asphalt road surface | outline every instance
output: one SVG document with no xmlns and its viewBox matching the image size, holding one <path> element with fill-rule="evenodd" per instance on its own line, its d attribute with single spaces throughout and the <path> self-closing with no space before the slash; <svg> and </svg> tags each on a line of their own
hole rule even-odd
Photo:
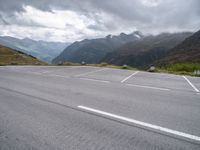
<svg viewBox="0 0 200 150">
<path fill-rule="evenodd" d="M 138 71 L 123 70 L 104 68 L 81 66 L 74 67 L 36 66 L 4 66 L 0 68 L 0 150 L 200 150 L 200 78 L 166 74 L 150 73 Z"/>
</svg>

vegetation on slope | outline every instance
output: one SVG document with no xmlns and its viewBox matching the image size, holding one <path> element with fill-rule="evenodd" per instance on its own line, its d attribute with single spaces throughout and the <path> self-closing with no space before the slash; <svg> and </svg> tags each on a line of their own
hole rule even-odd
<svg viewBox="0 0 200 150">
<path fill-rule="evenodd" d="M 200 63 L 175 63 L 177 64 L 173 64 L 166 66 L 160 68 L 159 71 L 164 72 L 179 74 L 195 75 L 196 75 L 195 72 L 195 71 L 200 70 Z"/>
<path fill-rule="evenodd" d="M 41 61 L 40 61 L 34 57 L 23 53 L 9 48 L 4 46 L 0 45 L 0 65 L 44 65 L 45 63 Z"/>
</svg>

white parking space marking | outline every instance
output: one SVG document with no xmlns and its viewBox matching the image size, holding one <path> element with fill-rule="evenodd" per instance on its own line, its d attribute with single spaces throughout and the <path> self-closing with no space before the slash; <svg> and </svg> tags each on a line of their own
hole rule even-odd
<svg viewBox="0 0 200 150">
<path fill-rule="evenodd" d="M 65 76 L 54 74 L 50 75 L 45 75 L 48 76 L 56 77 L 65 78 L 70 78 L 67 76 Z"/>
<path fill-rule="evenodd" d="M 87 78 L 79 78 L 79 79 L 91 81 L 101 82 L 106 83 L 110 83 L 110 81 L 100 80 Z"/>
<path fill-rule="evenodd" d="M 55 77 L 66 78 L 70 78 L 68 76 L 64 76 L 55 74 L 46 74 L 38 72 L 32 71 L 25 71 L 27 72 L 23 72 L 27 74 L 32 74 L 46 77 Z M 18 72 L 22 72 L 19 70 L 14 70 L 14 71 Z"/>
<path fill-rule="evenodd" d="M 26 73 L 39 75 L 43 75 L 42 74 L 38 72 L 26 71 L 28 72 L 24 72 Z M 18 69 L 17 71 L 19 71 Z"/>
<path fill-rule="evenodd" d="M 157 87 L 147 86 L 143 85 L 129 84 L 125 84 L 128 86 L 132 86 L 141 88 L 145 88 L 159 90 L 170 91 L 170 89 Z"/>
<path fill-rule="evenodd" d="M 123 83 L 133 76 L 137 74 L 138 73 L 140 72 L 138 71 L 135 72 L 129 76 L 125 78 L 120 82 Z"/>
<path fill-rule="evenodd" d="M 94 73 L 106 70 L 109 68 L 103 68 L 103 69 L 92 71 L 84 73 L 77 75 L 76 76 L 76 77 L 83 76 Z"/>
<path fill-rule="evenodd" d="M 190 85 L 196 92 L 200 92 L 190 81 L 189 79 L 188 79 L 184 76 L 182 76 Z"/>
<path fill-rule="evenodd" d="M 47 73 L 51 73 L 59 71 L 65 69 L 63 70 L 75 69 L 79 68 L 83 68 L 83 66 L 70 66 L 68 67 L 56 68 L 57 69 L 44 71 L 41 73 L 45 73 L 43 74 Z"/>
<path fill-rule="evenodd" d="M 46 73 L 50 73 L 61 70 L 64 68 L 61 69 L 61 68 L 57 70 L 49 70 L 41 72 L 41 73 L 46 74 Z M 71 68 L 66 68 L 69 69 Z"/>
<path fill-rule="evenodd" d="M 200 142 L 200 137 L 193 135 L 178 131 L 163 127 L 159 126 L 144 122 L 129 118 L 125 117 L 110 113 L 95 109 L 84 106 L 80 106 L 82 105 L 76 107 L 78 107 L 78 108 L 91 112 L 102 115 L 104 116 L 113 118 L 124 121 L 135 124 L 136 125 L 147 128 L 152 129 L 156 131 L 158 131 L 173 135 L 177 136 L 191 140 Z"/>
</svg>

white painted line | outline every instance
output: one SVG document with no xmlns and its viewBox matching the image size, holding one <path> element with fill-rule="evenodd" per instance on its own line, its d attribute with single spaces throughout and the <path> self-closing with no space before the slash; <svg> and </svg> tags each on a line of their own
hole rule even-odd
<svg viewBox="0 0 200 150">
<path fill-rule="evenodd" d="M 37 72 L 27 71 L 29 72 L 25 72 L 31 74 L 42 75 L 41 73 Z"/>
<path fill-rule="evenodd" d="M 63 70 L 65 68 L 59 68 L 55 70 L 53 70 L 43 71 L 42 73 L 44 74 L 56 72 L 60 70 Z M 68 68 L 66 69 L 70 69 L 72 68 Z"/>
<path fill-rule="evenodd" d="M 76 77 L 82 76 L 94 73 L 106 70 L 109 68 L 104 68 L 102 69 L 93 71 L 84 73 L 82 74 L 76 75 Z"/>
<path fill-rule="evenodd" d="M 60 70 L 64 70 L 65 71 L 69 69 L 71 69 L 84 68 L 81 66 L 66 66 L 68 67 L 55 68 L 55 70 L 51 70 L 43 71 L 42 73 L 46 74 L 44 73 L 50 73 L 55 72 Z"/>
<path fill-rule="evenodd" d="M 43 75 L 41 73 L 32 71 L 26 71 L 22 73 L 30 74 L 41 75 Z M 13 71 L 20 72 L 21 74 L 22 71 L 18 69 L 14 69 L 16 70 L 11 70 Z"/>
<path fill-rule="evenodd" d="M 188 79 L 184 76 L 182 76 L 190 85 L 196 92 L 200 92 L 190 81 L 189 79 Z"/>
<path fill-rule="evenodd" d="M 168 134 L 173 134 L 173 135 L 185 138 L 196 141 L 199 141 L 200 143 L 200 137 L 193 135 L 178 131 L 163 127 L 140 121 L 125 117 L 121 116 L 106 112 L 83 106 L 79 105 L 81 106 L 77 106 L 78 108 L 89 111 L 95 113 L 103 115 L 109 117 L 117 119 L 131 123 L 133 123 L 133 124 L 148 128 L 155 130 L 156 130 L 167 133 Z"/>
<path fill-rule="evenodd" d="M 102 80 L 93 79 L 89 78 L 79 78 L 79 79 L 91 81 L 100 82 L 106 83 L 110 83 L 110 81 Z"/>
<path fill-rule="evenodd" d="M 44 74 L 39 72 L 35 72 L 29 71 L 28 72 L 24 72 L 24 73 L 33 74 L 41 76 L 50 77 L 57 77 L 66 78 L 70 78 L 68 76 L 64 76 L 55 74 Z M 15 70 L 18 71 L 19 73 L 19 70 Z"/>
<path fill-rule="evenodd" d="M 57 77 L 66 78 L 70 78 L 67 76 L 65 76 L 54 74 L 50 75 L 45 75 L 48 76 Z"/>
<path fill-rule="evenodd" d="M 126 84 L 127 86 L 131 86 L 143 88 L 153 89 L 158 90 L 170 91 L 170 89 L 157 87 L 147 86 L 143 85 L 131 84 Z"/>
<path fill-rule="evenodd" d="M 43 71 L 42 73 L 44 74 L 54 72 L 58 70 L 49 70 L 47 71 Z"/>
<path fill-rule="evenodd" d="M 135 72 L 121 81 L 121 83 L 123 83 L 130 78 L 140 72 L 138 71 Z"/>
<path fill-rule="evenodd" d="M 67 78 L 71 78 L 67 76 L 64 76 L 56 74 L 45 74 L 38 72 L 31 71 L 27 71 L 22 73 L 31 74 L 42 76 L 49 77 L 54 77 Z M 22 72 L 19 70 L 14 70 L 14 71 L 18 72 Z"/>
</svg>

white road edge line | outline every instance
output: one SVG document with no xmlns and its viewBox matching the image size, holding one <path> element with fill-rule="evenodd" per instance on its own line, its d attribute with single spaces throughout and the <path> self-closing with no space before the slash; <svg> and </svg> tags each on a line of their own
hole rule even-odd
<svg viewBox="0 0 200 150">
<path fill-rule="evenodd" d="M 182 76 L 190 85 L 196 92 L 200 92 L 190 81 L 189 79 L 188 79 L 184 76 Z"/>
<path fill-rule="evenodd" d="M 158 90 L 170 91 L 170 89 L 164 88 L 154 87 L 142 85 L 130 84 L 126 84 L 127 86 L 131 86 L 143 88 L 153 89 Z"/>
<path fill-rule="evenodd" d="M 138 71 L 135 72 L 129 76 L 125 78 L 120 82 L 123 83 L 130 78 L 140 72 Z"/>
<path fill-rule="evenodd" d="M 79 79 L 91 81 L 101 82 L 106 83 L 110 83 L 110 81 L 102 80 L 95 79 L 87 78 L 79 78 Z"/>
<path fill-rule="evenodd" d="M 149 128 L 160 131 L 170 134 L 171 134 L 185 138 L 192 140 L 194 140 L 200 142 L 200 137 L 193 135 L 189 134 L 174 130 L 151 124 L 140 121 L 125 117 L 117 115 L 102 111 L 91 108 L 84 106 L 81 105 L 77 106 L 78 108 L 89 111 L 95 113 L 99 114 L 113 118 L 128 122 L 141 126 Z"/>
<path fill-rule="evenodd" d="M 109 68 L 104 68 L 102 69 L 93 71 L 84 73 L 83 74 L 75 75 L 77 77 L 86 75 L 98 72 L 103 71 L 108 69 Z"/>
</svg>

